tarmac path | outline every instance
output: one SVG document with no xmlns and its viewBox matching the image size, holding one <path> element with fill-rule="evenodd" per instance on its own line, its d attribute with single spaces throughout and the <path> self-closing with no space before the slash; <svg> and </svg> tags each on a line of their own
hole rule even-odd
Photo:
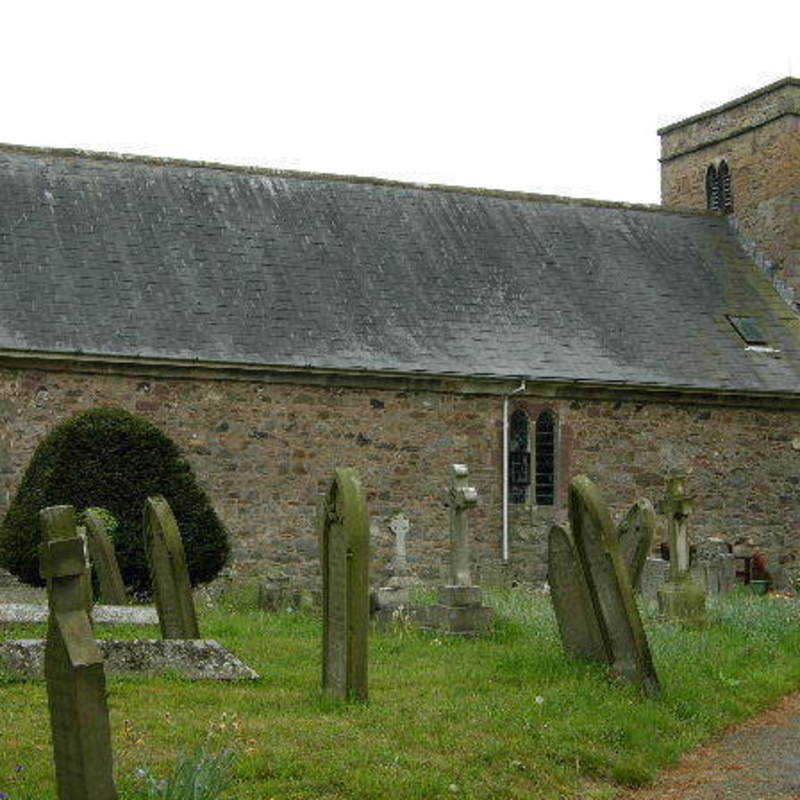
<svg viewBox="0 0 800 800">
<path fill-rule="evenodd" d="M 650 787 L 625 795 L 623 800 L 800 800 L 800 693 L 785 696 L 777 706 L 760 716 L 731 728 L 714 741 L 685 755 L 677 766 L 668 770 Z"/>
</svg>

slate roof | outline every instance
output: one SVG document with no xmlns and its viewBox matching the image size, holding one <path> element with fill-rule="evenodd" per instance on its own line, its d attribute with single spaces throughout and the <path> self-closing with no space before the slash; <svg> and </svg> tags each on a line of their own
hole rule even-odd
<svg viewBox="0 0 800 800">
<path fill-rule="evenodd" d="M 723 218 L 709 214 L 382 182 L 4 146 L 0 151 L 0 350 L 350 370 L 505 377 L 755 392 L 798 392 L 800 385 L 797 318 L 745 254 Z M 781 358 L 749 353 L 724 315 L 756 316 Z"/>
</svg>

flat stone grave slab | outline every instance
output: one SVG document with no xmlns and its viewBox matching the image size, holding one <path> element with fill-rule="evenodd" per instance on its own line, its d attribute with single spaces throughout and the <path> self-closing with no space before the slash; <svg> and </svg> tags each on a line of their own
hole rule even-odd
<svg viewBox="0 0 800 800">
<path fill-rule="evenodd" d="M 158 625 L 159 621 L 155 607 L 149 606 L 130 606 L 96 605 L 92 607 L 91 616 L 93 623 L 102 624 Z M 48 605 L 28 603 L 0 603 L 0 623 L 45 623 L 48 619 Z"/>
<path fill-rule="evenodd" d="M 148 640 L 101 640 L 96 640 L 103 655 L 106 674 L 155 674 L 176 673 L 190 680 L 255 680 L 261 676 L 215 640 L 208 639 L 186 640 L 175 639 L 171 640 L 156 639 Z M 8 672 L 24 677 L 41 678 L 44 674 L 44 657 L 45 639 L 28 639 L 0 641 L 0 666 Z"/>
</svg>

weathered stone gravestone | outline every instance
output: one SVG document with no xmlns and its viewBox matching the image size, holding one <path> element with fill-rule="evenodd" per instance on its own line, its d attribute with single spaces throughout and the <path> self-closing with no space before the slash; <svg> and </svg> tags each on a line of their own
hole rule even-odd
<svg viewBox="0 0 800 800">
<path fill-rule="evenodd" d="M 43 535 L 41 572 L 47 583 L 50 612 L 45 650 L 45 666 L 57 787 L 59 800 L 116 800 L 117 794 L 113 778 L 111 739 L 103 661 L 102 655 L 94 638 L 86 606 L 85 579 L 87 575 L 85 545 L 77 535 L 74 507 L 57 505 L 40 511 Z"/>
<path fill-rule="evenodd" d="M 587 476 L 578 476 L 571 481 L 569 495 L 569 513 L 575 552 L 583 575 L 590 602 L 590 610 L 586 624 L 590 632 L 596 627 L 606 657 L 616 674 L 642 687 L 647 694 L 654 696 L 660 692 L 659 681 L 653 665 L 649 647 L 632 591 L 628 567 L 623 560 L 610 513 L 597 488 Z"/>
<path fill-rule="evenodd" d="M 548 579 L 551 599 L 565 651 L 571 655 L 597 661 L 608 661 L 599 623 L 570 532 L 562 526 L 554 525 L 550 530 L 548 544 Z"/>
<path fill-rule="evenodd" d="M 355 470 L 345 468 L 335 470 L 334 478 L 320 511 L 319 529 L 321 544 L 323 588 L 323 637 L 322 688 L 330 696 L 342 699 L 366 700 L 368 695 L 367 680 L 367 640 L 369 620 L 369 523 L 364 492 Z"/>
<path fill-rule="evenodd" d="M 736 582 L 734 556 L 727 542 L 718 538 L 710 537 L 697 544 L 691 569 L 693 575 L 698 584 L 705 589 L 708 594 L 721 594 L 729 592 L 735 588 Z"/>
<path fill-rule="evenodd" d="M 410 607 L 410 587 L 419 584 L 419 580 L 413 576 L 408 566 L 406 543 L 406 538 L 410 530 L 410 522 L 404 514 L 397 514 L 390 520 L 389 527 L 395 538 L 395 550 L 391 568 L 392 573 L 385 585 L 378 588 L 373 599 L 375 608 L 379 610 L 394 610 Z"/>
<path fill-rule="evenodd" d="M 621 521 L 617 531 L 623 560 L 628 565 L 631 585 L 635 593 L 640 591 L 642 571 L 652 548 L 656 526 L 656 516 L 652 503 L 646 499 L 639 499 L 633 505 Z"/>
<path fill-rule="evenodd" d="M 177 523 L 168 503 L 161 495 L 147 498 L 145 505 L 143 525 L 146 551 L 152 580 L 153 593 L 163 638 L 168 639 L 199 639 L 200 635 L 183 545 Z"/>
<path fill-rule="evenodd" d="M 657 592 L 660 612 L 669 619 L 686 624 L 699 625 L 705 623 L 705 610 L 706 596 L 704 588 L 698 584 L 690 570 L 690 553 L 688 535 L 688 519 L 693 509 L 693 499 L 687 495 L 685 485 L 687 474 L 680 472 L 676 472 L 669 476 L 666 497 L 659 503 L 659 512 L 668 518 L 670 557 L 669 577 Z"/>
<path fill-rule="evenodd" d="M 116 556 L 113 543 L 108 532 L 107 524 L 101 515 L 92 509 L 88 509 L 83 515 L 90 558 L 98 577 L 100 591 L 99 596 L 100 602 L 111 605 L 125 605 L 127 600 L 125 589 Z"/>
<path fill-rule="evenodd" d="M 444 633 L 468 636 L 474 635 L 486 629 L 491 621 L 491 610 L 482 605 L 482 594 L 480 588 L 472 584 L 470 565 L 470 555 L 467 511 L 476 505 L 478 498 L 476 489 L 469 485 L 467 466 L 455 463 L 451 468 L 451 478 L 447 502 L 450 514 L 450 551 L 449 584 L 438 588 L 438 604 L 426 609 L 427 617 L 422 626 L 437 630 Z"/>
</svg>

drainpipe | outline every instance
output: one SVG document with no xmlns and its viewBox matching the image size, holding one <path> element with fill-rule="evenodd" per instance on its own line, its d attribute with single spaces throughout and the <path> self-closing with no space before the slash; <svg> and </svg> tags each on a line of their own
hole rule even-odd
<svg viewBox="0 0 800 800">
<path fill-rule="evenodd" d="M 504 562 L 508 562 L 509 554 L 508 531 L 508 458 L 509 454 L 508 439 L 508 418 L 509 398 L 512 396 L 525 390 L 527 384 L 522 379 L 519 387 L 503 397 L 503 428 L 502 432 L 503 440 L 503 465 L 502 520 L 502 558 Z"/>
</svg>

